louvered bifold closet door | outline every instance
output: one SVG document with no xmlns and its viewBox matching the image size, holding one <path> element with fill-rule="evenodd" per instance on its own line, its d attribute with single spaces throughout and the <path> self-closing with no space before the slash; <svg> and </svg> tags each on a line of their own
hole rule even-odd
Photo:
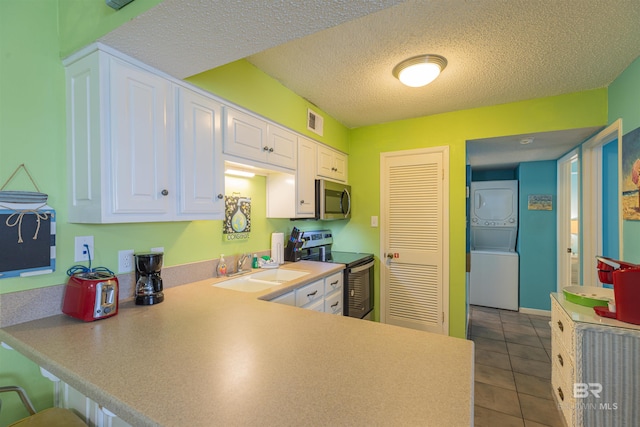
<svg viewBox="0 0 640 427">
<path fill-rule="evenodd" d="M 381 197 L 386 214 L 384 249 L 387 257 L 391 253 L 391 258 L 386 258 L 384 299 L 385 321 L 391 324 L 442 333 L 443 317 L 443 300 L 442 296 L 443 276 L 443 176 L 442 153 L 430 153 L 399 158 L 388 158 L 386 169 L 386 187 Z"/>
</svg>

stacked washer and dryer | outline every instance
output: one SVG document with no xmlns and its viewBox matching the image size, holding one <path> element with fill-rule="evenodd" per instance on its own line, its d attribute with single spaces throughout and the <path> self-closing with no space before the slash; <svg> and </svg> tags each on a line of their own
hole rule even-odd
<svg viewBox="0 0 640 427">
<path fill-rule="evenodd" d="M 518 180 L 504 180 L 502 181 L 480 181 L 471 183 L 470 204 L 470 247 L 471 251 L 470 288 L 469 304 L 517 311 L 519 307 L 519 258 L 516 248 L 518 229 Z"/>
</svg>

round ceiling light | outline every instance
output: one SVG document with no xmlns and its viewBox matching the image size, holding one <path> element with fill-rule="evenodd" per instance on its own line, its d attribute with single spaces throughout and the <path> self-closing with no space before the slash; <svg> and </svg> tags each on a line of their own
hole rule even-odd
<svg viewBox="0 0 640 427">
<path fill-rule="evenodd" d="M 395 66 L 392 72 L 392 74 L 407 86 L 414 87 L 421 87 L 430 83 L 435 80 L 447 64 L 447 60 L 443 56 L 429 54 L 416 56 L 405 60 Z"/>
</svg>

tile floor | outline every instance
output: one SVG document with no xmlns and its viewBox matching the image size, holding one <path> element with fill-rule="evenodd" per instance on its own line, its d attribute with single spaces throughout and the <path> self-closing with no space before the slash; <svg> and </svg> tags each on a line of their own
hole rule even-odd
<svg viewBox="0 0 640 427">
<path fill-rule="evenodd" d="M 553 398 L 550 380 L 551 376 L 551 332 L 548 317 L 476 306 L 471 306 L 469 338 L 475 342 L 475 427 L 519 427 L 564 426 L 560 413 Z"/>
</svg>

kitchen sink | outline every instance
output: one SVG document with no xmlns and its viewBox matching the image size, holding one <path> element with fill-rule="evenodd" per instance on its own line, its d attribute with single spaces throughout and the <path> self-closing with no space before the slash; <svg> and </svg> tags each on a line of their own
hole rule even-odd
<svg viewBox="0 0 640 427">
<path fill-rule="evenodd" d="M 309 272 L 296 270 L 278 269 L 273 270 L 268 270 L 257 273 L 250 275 L 255 279 L 279 283 L 284 283 L 288 281 L 294 280 L 309 274 Z"/>
<path fill-rule="evenodd" d="M 283 270 L 277 269 L 246 275 L 211 285 L 216 287 L 229 289 L 244 292 L 256 292 L 264 290 L 310 274 L 309 272 L 294 270 Z"/>
</svg>

